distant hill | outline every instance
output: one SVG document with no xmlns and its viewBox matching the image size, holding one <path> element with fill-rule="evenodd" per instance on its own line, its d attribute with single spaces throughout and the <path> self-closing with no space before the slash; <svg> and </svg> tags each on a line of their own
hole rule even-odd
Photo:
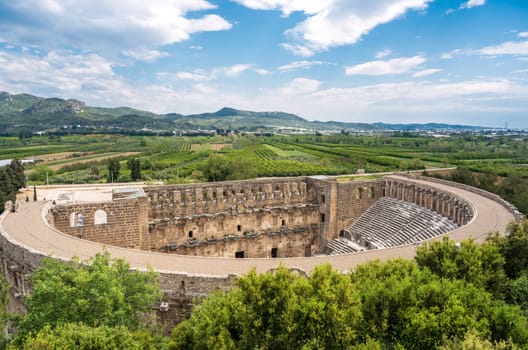
<svg viewBox="0 0 528 350">
<path fill-rule="evenodd" d="M 79 129 L 92 132 L 118 131 L 137 132 L 170 132 L 175 130 L 186 131 L 225 129 L 229 130 L 252 131 L 275 131 L 281 129 L 285 129 L 310 132 L 318 131 L 361 130 L 367 131 L 378 130 L 400 130 L 404 131 L 415 130 L 461 129 L 468 130 L 480 128 L 472 126 L 440 124 L 414 124 L 354 123 L 330 121 L 326 122 L 314 121 L 309 121 L 297 115 L 283 112 L 261 112 L 247 111 L 226 107 L 212 113 L 185 115 L 176 113 L 162 114 L 157 114 L 128 107 L 107 108 L 87 106 L 84 102 L 73 99 L 49 98 L 44 98 L 26 94 L 19 94 L 13 95 L 6 92 L 0 92 L 0 129 L 7 133 L 14 133 L 20 130 L 40 131 L 45 130 L 54 131 L 64 129 Z"/>
</svg>

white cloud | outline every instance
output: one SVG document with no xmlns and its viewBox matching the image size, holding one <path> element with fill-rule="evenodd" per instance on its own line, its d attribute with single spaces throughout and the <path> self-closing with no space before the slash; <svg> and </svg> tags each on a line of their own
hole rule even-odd
<svg viewBox="0 0 528 350">
<path fill-rule="evenodd" d="M 95 54 L 75 54 L 53 51 L 44 56 L 28 55 L 23 56 L 12 53 L 0 52 L 0 74 L 3 78 L 0 84 L 0 90 L 23 92 L 38 92 L 67 97 L 81 93 L 88 95 L 102 91 L 117 89 L 127 90 L 120 78 L 115 75 L 111 63 L 100 56 Z"/>
<path fill-rule="evenodd" d="M 518 36 L 522 38 L 527 38 L 528 36 L 528 32 L 520 32 L 519 31 Z"/>
<path fill-rule="evenodd" d="M 196 70 L 192 72 L 189 72 L 183 71 L 172 74 L 168 74 L 169 76 L 173 76 L 177 79 L 182 80 L 201 81 L 205 81 L 214 79 L 216 77 L 207 74 L 202 70 Z"/>
<path fill-rule="evenodd" d="M 268 70 L 261 68 L 254 68 L 253 71 L 258 74 L 261 75 L 268 75 L 272 74 L 272 72 Z"/>
<path fill-rule="evenodd" d="M 470 0 L 460 5 L 460 9 L 467 9 L 475 7 L 484 5 L 486 0 Z"/>
<path fill-rule="evenodd" d="M 377 59 L 381 59 L 386 57 L 390 55 L 393 52 L 389 49 L 385 49 L 385 50 L 380 51 L 376 53 L 375 58 Z"/>
<path fill-rule="evenodd" d="M 498 45 L 492 46 L 488 46 L 480 49 L 475 52 L 482 55 L 494 56 L 505 55 L 528 55 L 528 41 L 524 41 L 522 42 L 506 42 Z"/>
<path fill-rule="evenodd" d="M 8 41 L 20 45 L 31 45 L 36 44 L 45 49 L 52 49 L 64 46 L 114 55 L 124 52 L 134 52 L 138 46 L 148 53 L 151 49 L 148 59 L 155 53 L 154 48 L 187 40 L 193 33 L 231 29 L 231 24 L 216 14 L 198 15 L 199 11 L 214 10 L 216 6 L 205 0 L 129 0 L 125 2 L 121 0 L 111 0 L 100 2 L 95 7 L 93 1 L 87 0 L 70 1 L 66 0 L 19 0 L 0 3 L 0 11 L 8 11 L 15 14 L 0 24 L 0 30 Z M 138 56 L 142 60 L 145 54 L 131 55 L 131 57 Z M 188 16 L 188 12 L 193 12 L 193 16 Z"/>
<path fill-rule="evenodd" d="M 245 71 L 249 69 L 254 66 L 251 64 L 236 64 L 229 67 L 223 68 L 218 70 L 218 72 L 220 72 L 229 77 L 234 77 L 238 76 L 244 72 Z"/>
<path fill-rule="evenodd" d="M 375 0 L 363 1 L 337 0 L 295 0 L 291 1 L 283 0 L 233 0 L 247 7 L 258 10 L 280 10 L 286 16 L 295 11 L 302 12 L 309 17 L 285 32 L 291 41 L 282 45 L 286 49 L 297 55 L 308 57 L 319 51 L 323 51 L 334 47 L 356 43 L 361 37 L 379 25 L 390 22 L 400 17 L 410 10 L 424 10 L 432 0 Z"/>
<path fill-rule="evenodd" d="M 442 69 L 427 69 L 425 70 L 419 71 L 413 74 L 412 77 L 414 78 L 418 78 L 427 76 L 432 75 L 438 73 L 442 71 Z"/>
<path fill-rule="evenodd" d="M 314 55 L 315 51 L 305 46 L 298 44 L 281 43 L 281 47 L 288 51 L 289 51 L 295 55 L 305 57 L 309 57 Z"/>
<path fill-rule="evenodd" d="M 385 61 L 381 60 L 372 61 L 360 64 L 350 67 L 346 67 L 345 71 L 346 75 L 370 75 L 375 76 L 408 73 L 416 69 L 427 60 L 421 56 L 413 56 L 415 57 L 397 58 Z"/>
<path fill-rule="evenodd" d="M 290 82 L 287 86 L 282 89 L 284 93 L 289 94 L 302 94 L 311 93 L 317 90 L 321 86 L 321 82 L 317 80 L 304 78 L 296 78 Z"/>
<path fill-rule="evenodd" d="M 185 80 L 173 87 L 174 81 L 161 74 L 157 84 L 130 82 L 115 73 L 111 62 L 95 54 L 76 54 L 54 51 L 42 57 L 33 53 L 19 54 L 0 51 L 0 89 L 14 93 L 26 92 L 42 96 L 57 96 L 65 98 L 75 98 L 96 106 L 114 106 L 125 105 L 160 113 L 174 112 L 181 113 L 198 113 L 216 110 L 226 105 L 249 110 L 278 110 L 295 113 L 310 119 L 354 121 L 419 122 L 430 121 L 459 122 L 463 116 L 464 123 L 480 125 L 503 125 L 504 118 L 508 118 L 509 125 L 527 126 L 525 116 L 528 109 L 528 83 L 518 80 L 484 78 L 457 82 L 417 80 L 339 88 L 322 88 L 322 81 L 304 78 L 296 78 L 284 86 L 259 90 L 242 88 L 235 90 L 219 79 L 211 83 L 197 79 Z M 208 75 L 205 71 L 197 70 L 190 73 Z"/>
<path fill-rule="evenodd" d="M 300 61 L 295 61 L 288 64 L 284 65 L 278 67 L 278 70 L 284 72 L 297 70 L 302 69 L 308 69 L 314 66 L 318 65 L 322 65 L 324 63 L 321 61 L 313 61 L 304 60 Z"/>
<path fill-rule="evenodd" d="M 304 12 L 308 14 L 315 14 L 325 10 L 334 1 L 330 0 L 236 0 L 234 1 L 246 7 L 257 10 L 281 10 L 284 16 L 289 16 L 293 12 L 297 11 Z"/>
<path fill-rule="evenodd" d="M 144 49 L 142 50 L 126 50 L 121 53 L 125 56 L 127 56 L 139 61 L 152 62 L 158 59 L 158 58 L 167 57 L 168 53 L 155 50 Z"/>
<path fill-rule="evenodd" d="M 456 49 L 448 53 L 445 53 L 441 55 L 441 59 L 453 59 L 455 55 L 462 53 L 462 50 L 460 49 Z"/>
</svg>

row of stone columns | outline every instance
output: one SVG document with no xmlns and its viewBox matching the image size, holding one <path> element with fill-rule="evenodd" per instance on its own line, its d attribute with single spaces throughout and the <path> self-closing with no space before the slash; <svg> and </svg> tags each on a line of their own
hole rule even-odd
<svg viewBox="0 0 528 350">
<path fill-rule="evenodd" d="M 404 182 L 397 180 L 387 180 L 385 183 L 384 195 L 396 199 L 413 203 L 417 205 L 446 217 L 460 226 L 467 224 L 473 216 L 473 212 L 469 204 L 465 201 L 459 198 L 440 191 L 434 188 L 411 182 Z"/>
</svg>

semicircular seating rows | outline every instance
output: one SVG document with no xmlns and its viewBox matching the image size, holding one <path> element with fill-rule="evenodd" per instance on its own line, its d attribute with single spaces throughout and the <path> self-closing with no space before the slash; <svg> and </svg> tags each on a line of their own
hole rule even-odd
<svg viewBox="0 0 528 350">
<path fill-rule="evenodd" d="M 325 252 L 330 255 L 350 253 L 362 250 L 388 248 L 408 244 L 415 244 L 425 240 L 433 238 L 455 229 L 459 226 L 446 218 L 434 212 L 412 203 L 388 197 L 382 197 L 345 230 L 341 231 L 340 237 L 328 242 Z"/>
</svg>

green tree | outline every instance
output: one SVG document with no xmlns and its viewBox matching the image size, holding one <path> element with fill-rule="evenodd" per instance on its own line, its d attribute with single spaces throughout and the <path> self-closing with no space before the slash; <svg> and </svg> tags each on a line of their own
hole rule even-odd
<svg viewBox="0 0 528 350">
<path fill-rule="evenodd" d="M 19 341 L 24 339 L 28 334 L 40 331 L 44 326 L 49 325 L 53 328 L 59 324 L 70 323 L 82 323 L 94 327 L 105 326 L 114 327 L 123 326 L 133 330 L 141 329 L 147 326 L 153 315 L 151 308 L 154 303 L 161 296 L 155 273 L 151 271 L 143 272 L 131 271 L 129 264 L 122 259 L 111 259 L 109 253 L 105 251 L 88 260 L 82 262 L 75 260 L 69 264 L 53 259 L 45 259 L 43 265 L 34 272 L 31 280 L 33 288 L 33 294 L 26 299 L 27 312 L 20 322 L 17 328 L 17 336 Z"/>
<path fill-rule="evenodd" d="M 9 166 L 12 170 L 14 175 L 13 182 L 14 185 L 17 190 L 23 187 L 25 187 L 26 179 L 24 172 L 24 167 L 20 161 L 16 159 L 13 159 L 10 164 Z"/>
<path fill-rule="evenodd" d="M 141 350 L 168 349 L 168 342 L 161 337 L 156 337 L 146 332 L 136 331 L 131 331 L 122 326 L 112 327 L 105 326 L 91 327 L 81 323 L 68 323 L 61 324 L 54 328 L 49 325 L 45 326 L 35 334 L 30 334 L 19 348 L 26 350 L 39 349 L 44 350 L 65 349 L 88 350 L 98 349 L 115 350 L 128 349 L 135 350 Z"/>
<path fill-rule="evenodd" d="M 2 273 L 0 276 L 0 329 L 5 330 L 7 325 L 10 320 L 10 314 L 8 310 L 8 302 L 9 304 L 8 295 L 9 287 L 4 278 Z M 0 335 L 0 349 L 4 348 L 7 342 L 4 331 L 2 331 Z"/>
<path fill-rule="evenodd" d="M 0 214 L 4 211 L 6 201 L 14 201 L 16 198 L 16 190 L 13 185 L 12 171 L 8 171 L 8 167 L 0 167 Z"/>
<path fill-rule="evenodd" d="M 490 242 L 479 245 L 472 240 L 468 240 L 458 243 L 445 238 L 443 240 L 430 242 L 419 247 L 415 259 L 419 266 L 423 268 L 427 268 L 439 277 L 464 280 L 478 287 L 486 289 L 498 297 L 501 297 L 507 282 L 507 278 L 504 269 L 505 260 L 501 254 L 497 245 Z"/>
<path fill-rule="evenodd" d="M 137 158 L 132 159 L 128 160 L 127 165 L 131 173 L 131 177 L 132 181 L 136 181 L 142 178 L 141 173 L 141 161 Z"/>
<path fill-rule="evenodd" d="M 509 225 L 506 236 L 495 235 L 490 237 L 489 240 L 497 245 L 501 254 L 505 260 L 504 268 L 507 275 L 510 279 L 515 279 L 528 272 L 528 220 L 521 222 L 514 222 Z"/>
<path fill-rule="evenodd" d="M 364 321 L 360 329 L 361 338 L 373 338 L 395 346 L 399 344 L 407 349 L 417 349 L 436 348 L 441 345 L 444 339 L 462 339 L 469 330 L 474 329 L 493 341 L 511 340 L 520 345 L 525 346 L 528 340 L 527 321 L 518 308 L 497 300 L 489 293 L 463 280 L 442 278 L 432 273 L 427 269 L 420 269 L 415 262 L 397 259 L 383 263 L 376 261 L 358 266 L 351 276 L 354 284 L 358 287 L 361 297 Z"/>
<path fill-rule="evenodd" d="M 292 273 L 284 267 L 279 267 L 276 271 L 258 275 L 254 270 L 237 281 L 237 288 L 226 293 L 219 291 L 196 308 L 189 320 L 182 323 L 174 329 L 172 337 L 174 349 L 338 349 L 345 348 L 353 344 L 356 338 L 356 330 L 361 320 L 361 308 L 358 295 L 349 278 L 331 269 L 328 264 L 315 268 L 310 278 L 305 278 Z"/>
<path fill-rule="evenodd" d="M 204 179 L 210 182 L 219 181 L 232 180 L 247 179 L 256 177 L 257 174 L 256 167 L 253 161 L 248 159 L 239 157 L 233 159 L 229 159 L 224 156 L 212 155 L 201 169 Z"/>
<path fill-rule="evenodd" d="M 208 160 L 204 166 L 202 170 L 203 177 L 210 182 L 221 181 L 225 181 L 229 175 L 231 171 L 230 166 L 230 162 L 225 157 L 216 155 L 212 155 Z"/>
<path fill-rule="evenodd" d="M 118 181 L 120 173 L 120 163 L 119 161 L 115 159 L 111 159 L 108 164 L 108 175 L 107 182 L 114 182 Z"/>
</svg>

